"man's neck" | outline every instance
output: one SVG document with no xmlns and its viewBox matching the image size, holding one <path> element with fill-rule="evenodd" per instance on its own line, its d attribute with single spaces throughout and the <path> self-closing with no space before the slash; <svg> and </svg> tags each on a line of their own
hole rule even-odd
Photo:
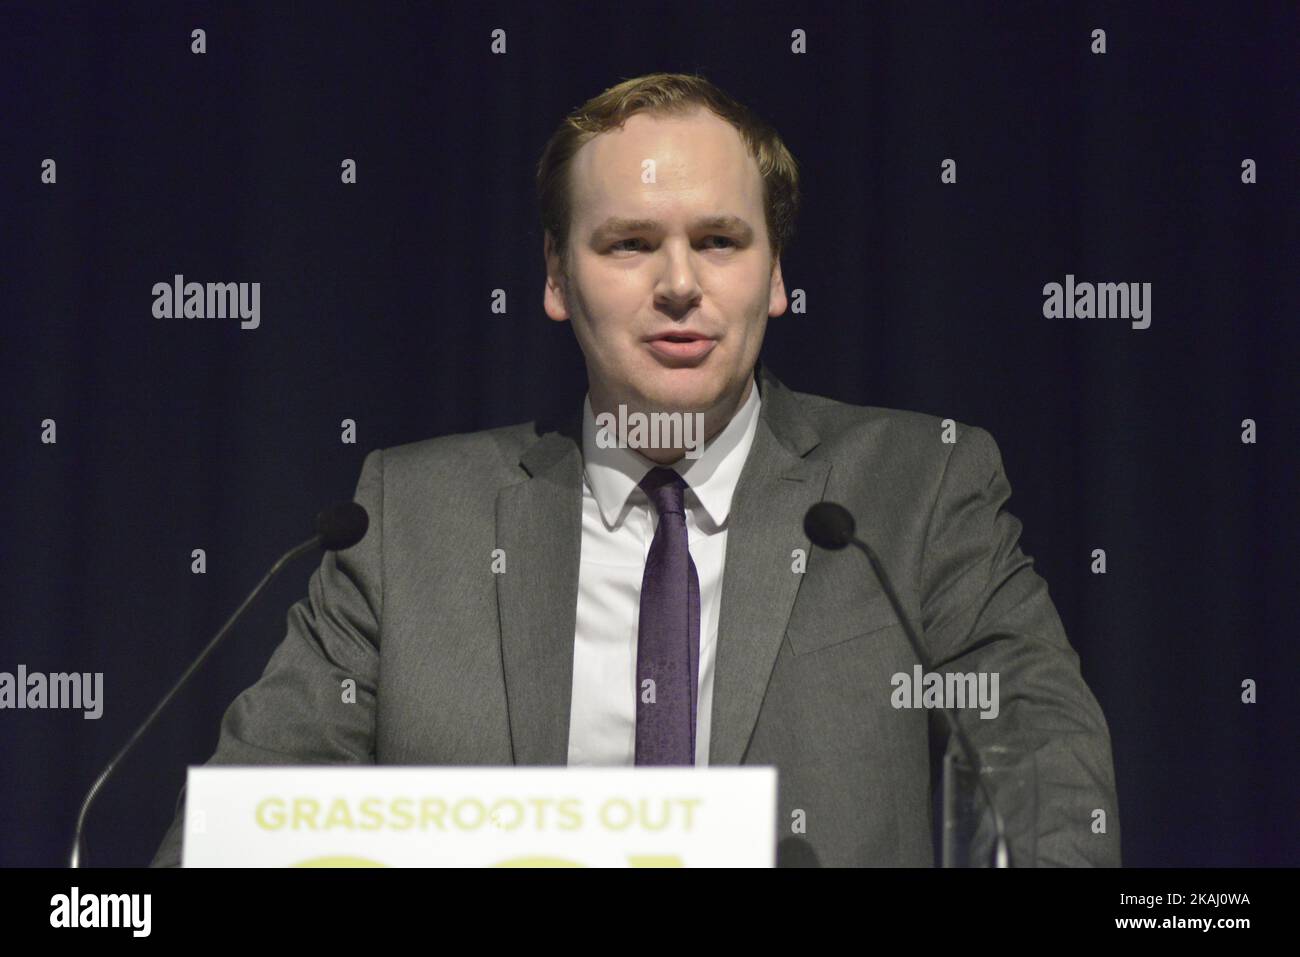
<svg viewBox="0 0 1300 957">
<path fill-rule="evenodd" d="M 700 443 L 701 448 L 725 429 L 748 399 L 756 384 L 752 374 L 746 382 L 745 387 L 737 399 L 723 402 L 704 413 L 704 436 Z M 636 448 L 636 452 L 657 465 L 668 466 L 680 461 L 686 453 L 687 447 L 683 445 L 674 447 Z M 626 403 L 620 403 L 615 400 L 605 400 L 598 405 L 594 389 L 590 395 L 593 414 L 598 417 L 604 414 L 612 415 L 617 421 L 619 404 L 624 404 L 630 415 L 634 410 Z"/>
</svg>

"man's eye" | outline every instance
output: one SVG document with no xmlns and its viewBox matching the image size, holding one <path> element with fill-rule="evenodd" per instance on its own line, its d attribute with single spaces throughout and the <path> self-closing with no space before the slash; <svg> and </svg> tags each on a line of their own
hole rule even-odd
<svg viewBox="0 0 1300 957">
<path fill-rule="evenodd" d="M 630 238 L 614 242 L 609 248 L 612 251 L 632 251 L 627 244 L 637 244 L 644 243 L 644 240 L 637 238 Z M 721 240 L 727 246 L 707 246 L 707 248 L 721 249 L 722 248 L 733 248 L 737 246 L 736 242 L 728 237 L 720 235 L 706 236 L 706 242 L 713 240 Z"/>
</svg>

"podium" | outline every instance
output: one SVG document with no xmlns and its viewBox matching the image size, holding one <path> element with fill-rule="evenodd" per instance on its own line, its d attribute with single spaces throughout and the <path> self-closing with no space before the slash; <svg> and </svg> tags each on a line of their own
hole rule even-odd
<svg viewBox="0 0 1300 957">
<path fill-rule="evenodd" d="M 201 766 L 188 769 L 183 867 L 773 867 L 775 862 L 776 769 L 768 767 L 682 768 L 438 767 L 383 766 Z"/>
</svg>

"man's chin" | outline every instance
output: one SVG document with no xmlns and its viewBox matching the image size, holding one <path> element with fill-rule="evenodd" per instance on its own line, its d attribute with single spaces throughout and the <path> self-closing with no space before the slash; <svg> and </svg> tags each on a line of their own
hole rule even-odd
<svg viewBox="0 0 1300 957">
<path fill-rule="evenodd" d="M 637 391 L 644 401 L 648 411 L 708 412 L 720 402 L 725 392 L 725 383 L 719 381 L 716 374 L 697 369 L 664 370 L 642 382 L 637 383 Z"/>
</svg>

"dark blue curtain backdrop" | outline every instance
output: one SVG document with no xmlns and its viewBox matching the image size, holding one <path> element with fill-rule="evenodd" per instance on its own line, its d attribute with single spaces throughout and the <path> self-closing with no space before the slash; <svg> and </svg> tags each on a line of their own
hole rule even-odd
<svg viewBox="0 0 1300 957">
<path fill-rule="evenodd" d="M 762 356 L 788 386 L 856 403 L 918 410 L 984 427 L 998 440 L 1015 493 L 1010 504 L 1111 726 L 1126 865 L 1297 865 L 1297 455 L 1297 9 L 1294 3 L 504 4 L 259 4 L 7 4 L 0 9 L 0 302 L 5 470 L 0 671 L 104 672 L 104 712 L 0 710 L 0 864 L 61 863 L 82 794 L 99 770 L 282 550 L 306 537 L 317 508 L 352 494 L 366 452 L 443 433 L 494 427 L 575 407 L 586 385 L 572 330 L 544 317 L 542 241 L 531 180 L 542 146 L 562 114 L 617 80 L 653 71 L 699 71 L 768 118 L 800 161 L 806 200 L 795 244 L 782 259 L 787 287 L 806 292 L 808 312 L 771 320 Z M 301 558 L 269 591 L 97 801 L 87 832 L 92 864 L 145 865 L 170 822 L 186 768 L 211 756 L 224 707 L 259 676 L 316 562 Z M 154 318 L 152 286 L 179 274 L 194 282 L 261 282 L 260 322 Z M 1077 281 L 1151 283 L 1151 321 L 1044 318 L 1043 286 Z M 207 574 L 190 573 L 193 548 L 207 550 Z M 1094 548 L 1106 549 L 1108 573 L 1090 572 Z M 357 161 L 356 185 L 340 182 L 340 163 Z M 356 420 L 356 444 L 340 442 L 342 419 Z M 206 30 L 207 53 L 191 53 L 192 29 Z M 506 291 L 508 313 L 492 313 L 492 290 Z M 57 161 L 57 183 L 41 183 L 44 159 Z M 57 444 L 41 442 L 44 419 L 57 422 Z M 1243 160 L 1257 163 L 1258 183 L 1242 183 Z M 1257 423 L 1258 442 L 1242 443 L 1243 419 Z M 1090 52 L 1095 28 L 1106 30 L 1106 53 Z M 791 52 L 794 30 L 807 31 L 807 53 Z M 957 162 L 957 183 L 939 180 L 947 158 Z M 1258 683 L 1258 703 L 1241 701 L 1246 679 Z M 506 54 L 490 51 L 496 28 L 506 31 Z"/>
</svg>

